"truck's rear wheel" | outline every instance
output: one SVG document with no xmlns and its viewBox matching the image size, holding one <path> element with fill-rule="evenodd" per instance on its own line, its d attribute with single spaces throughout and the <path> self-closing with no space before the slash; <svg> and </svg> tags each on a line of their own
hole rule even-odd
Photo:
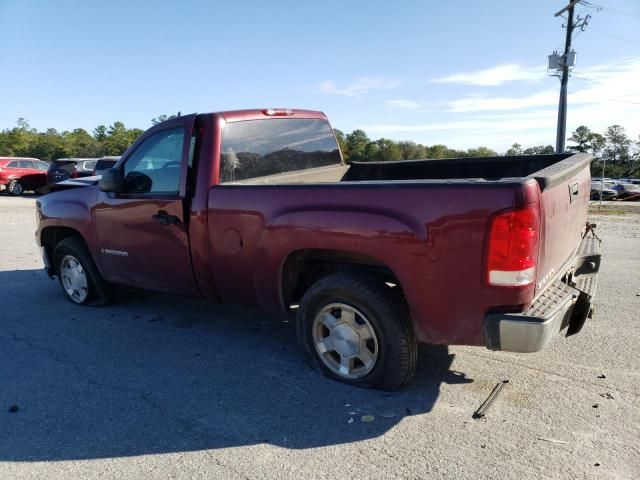
<svg viewBox="0 0 640 480">
<path fill-rule="evenodd" d="M 348 273 L 336 273 L 323 278 L 310 287 L 300 301 L 297 323 L 298 339 L 309 361 L 326 375 L 340 381 L 362 387 L 395 390 L 411 379 L 415 371 L 417 359 L 417 346 L 410 319 L 402 300 L 383 283 L 367 277 Z"/>
<path fill-rule="evenodd" d="M 65 295 L 71 302 L 80 305 L 88 305 L 99 306 L 106 305 L 112 302 L 114 293 L 114 287 L 103 279 L 96 267 L 86 247 L 80 238 L 73 236 L 64 239 L 57 244 L 54 254 L 56 272 Z"/>
</svg>

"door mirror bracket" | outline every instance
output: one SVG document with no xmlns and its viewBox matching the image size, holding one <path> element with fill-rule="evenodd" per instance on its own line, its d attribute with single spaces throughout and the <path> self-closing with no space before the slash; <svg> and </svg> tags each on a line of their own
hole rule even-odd
<svg viewBox="0 0 640 480">
<path fill-rule="evenodd" d="M 104 171 L 99 181 L 99 185 L 101 190 L 105 192 L 119 193 L 123 190 L 124 186 L 124 180 L 122 171 L 118 168 L 111 168 Z"/>
</svg>

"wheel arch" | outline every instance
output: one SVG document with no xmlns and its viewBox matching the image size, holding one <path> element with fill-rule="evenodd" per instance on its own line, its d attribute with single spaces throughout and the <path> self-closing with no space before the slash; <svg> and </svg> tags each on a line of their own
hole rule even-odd
<svg viewBox="0 0 640 480">
<path fill-rule="evenodd" d="M 308 289 L 318 280 L 323 277 L 339 271 L 360 273 L 380 280 L 381 283 L 388 283 L 390 287 L 395 287 L 402 291 L 402 286 L 392 268 L 380 260 L 372 256 L 357 252 L 345 250 L 308 248 L 292 251 L 283 261 L 280 274 L 280 291 L 282 304 L 287 311 L 292 304 L 297 303 Z"/>
<path fill-rule="evenodd" d="M 50 226 L 43 228 L 40 234 L 40 245 L 45 249 L 45 253 L 51 264 L 47 268 L 47 273 L 51 276 L 56 274 L 55 267 L 53 264 L 54 258 L 54 253 L 56 245 L 66 238 L 76 236 L 84 243 L 85 247 L 87 246 L 87 242 L 79 231 L 73 228 L 64 226 Z"/>
</svg>

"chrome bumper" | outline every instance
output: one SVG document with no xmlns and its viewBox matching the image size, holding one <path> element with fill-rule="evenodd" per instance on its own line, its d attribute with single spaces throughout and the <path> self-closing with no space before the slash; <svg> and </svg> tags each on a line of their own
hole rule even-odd
<svg viewBox="0 0 640 480">
<path fill-rule="evenodd" d="M 592 304 L 597 285 L 597 276 L 600 264 L 600 241 L 593 237 L 585 237 L 580 245 L 569 280 L 570 285 L 561 280 L 555 281 L 539 296 L 527 311 L 520 313 L 491 313 L 484 318 L 485 346 L 492 350 L 519 352 L 535 352 L 544 348 L 561 332 L 566 330 L 566 336 L 578 333 L 586 320 L 593 313 Z"/>
</svg>

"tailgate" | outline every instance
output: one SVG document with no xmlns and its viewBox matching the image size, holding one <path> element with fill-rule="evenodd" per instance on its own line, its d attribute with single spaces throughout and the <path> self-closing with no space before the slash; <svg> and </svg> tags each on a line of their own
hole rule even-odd
<svg viewBox="0 0 640 480">
<path fill-rule="evenodd" d="M 574 255 L 579 244 L 587 219 L 591 183 L 590 168 L 591 156 L 586 154 L 576 154 L 533 174 L 541 187 L 541 237 L 536 289 L 536 295 L 553 281 L 555 277 L 563 272 Z"/>
</svg>

